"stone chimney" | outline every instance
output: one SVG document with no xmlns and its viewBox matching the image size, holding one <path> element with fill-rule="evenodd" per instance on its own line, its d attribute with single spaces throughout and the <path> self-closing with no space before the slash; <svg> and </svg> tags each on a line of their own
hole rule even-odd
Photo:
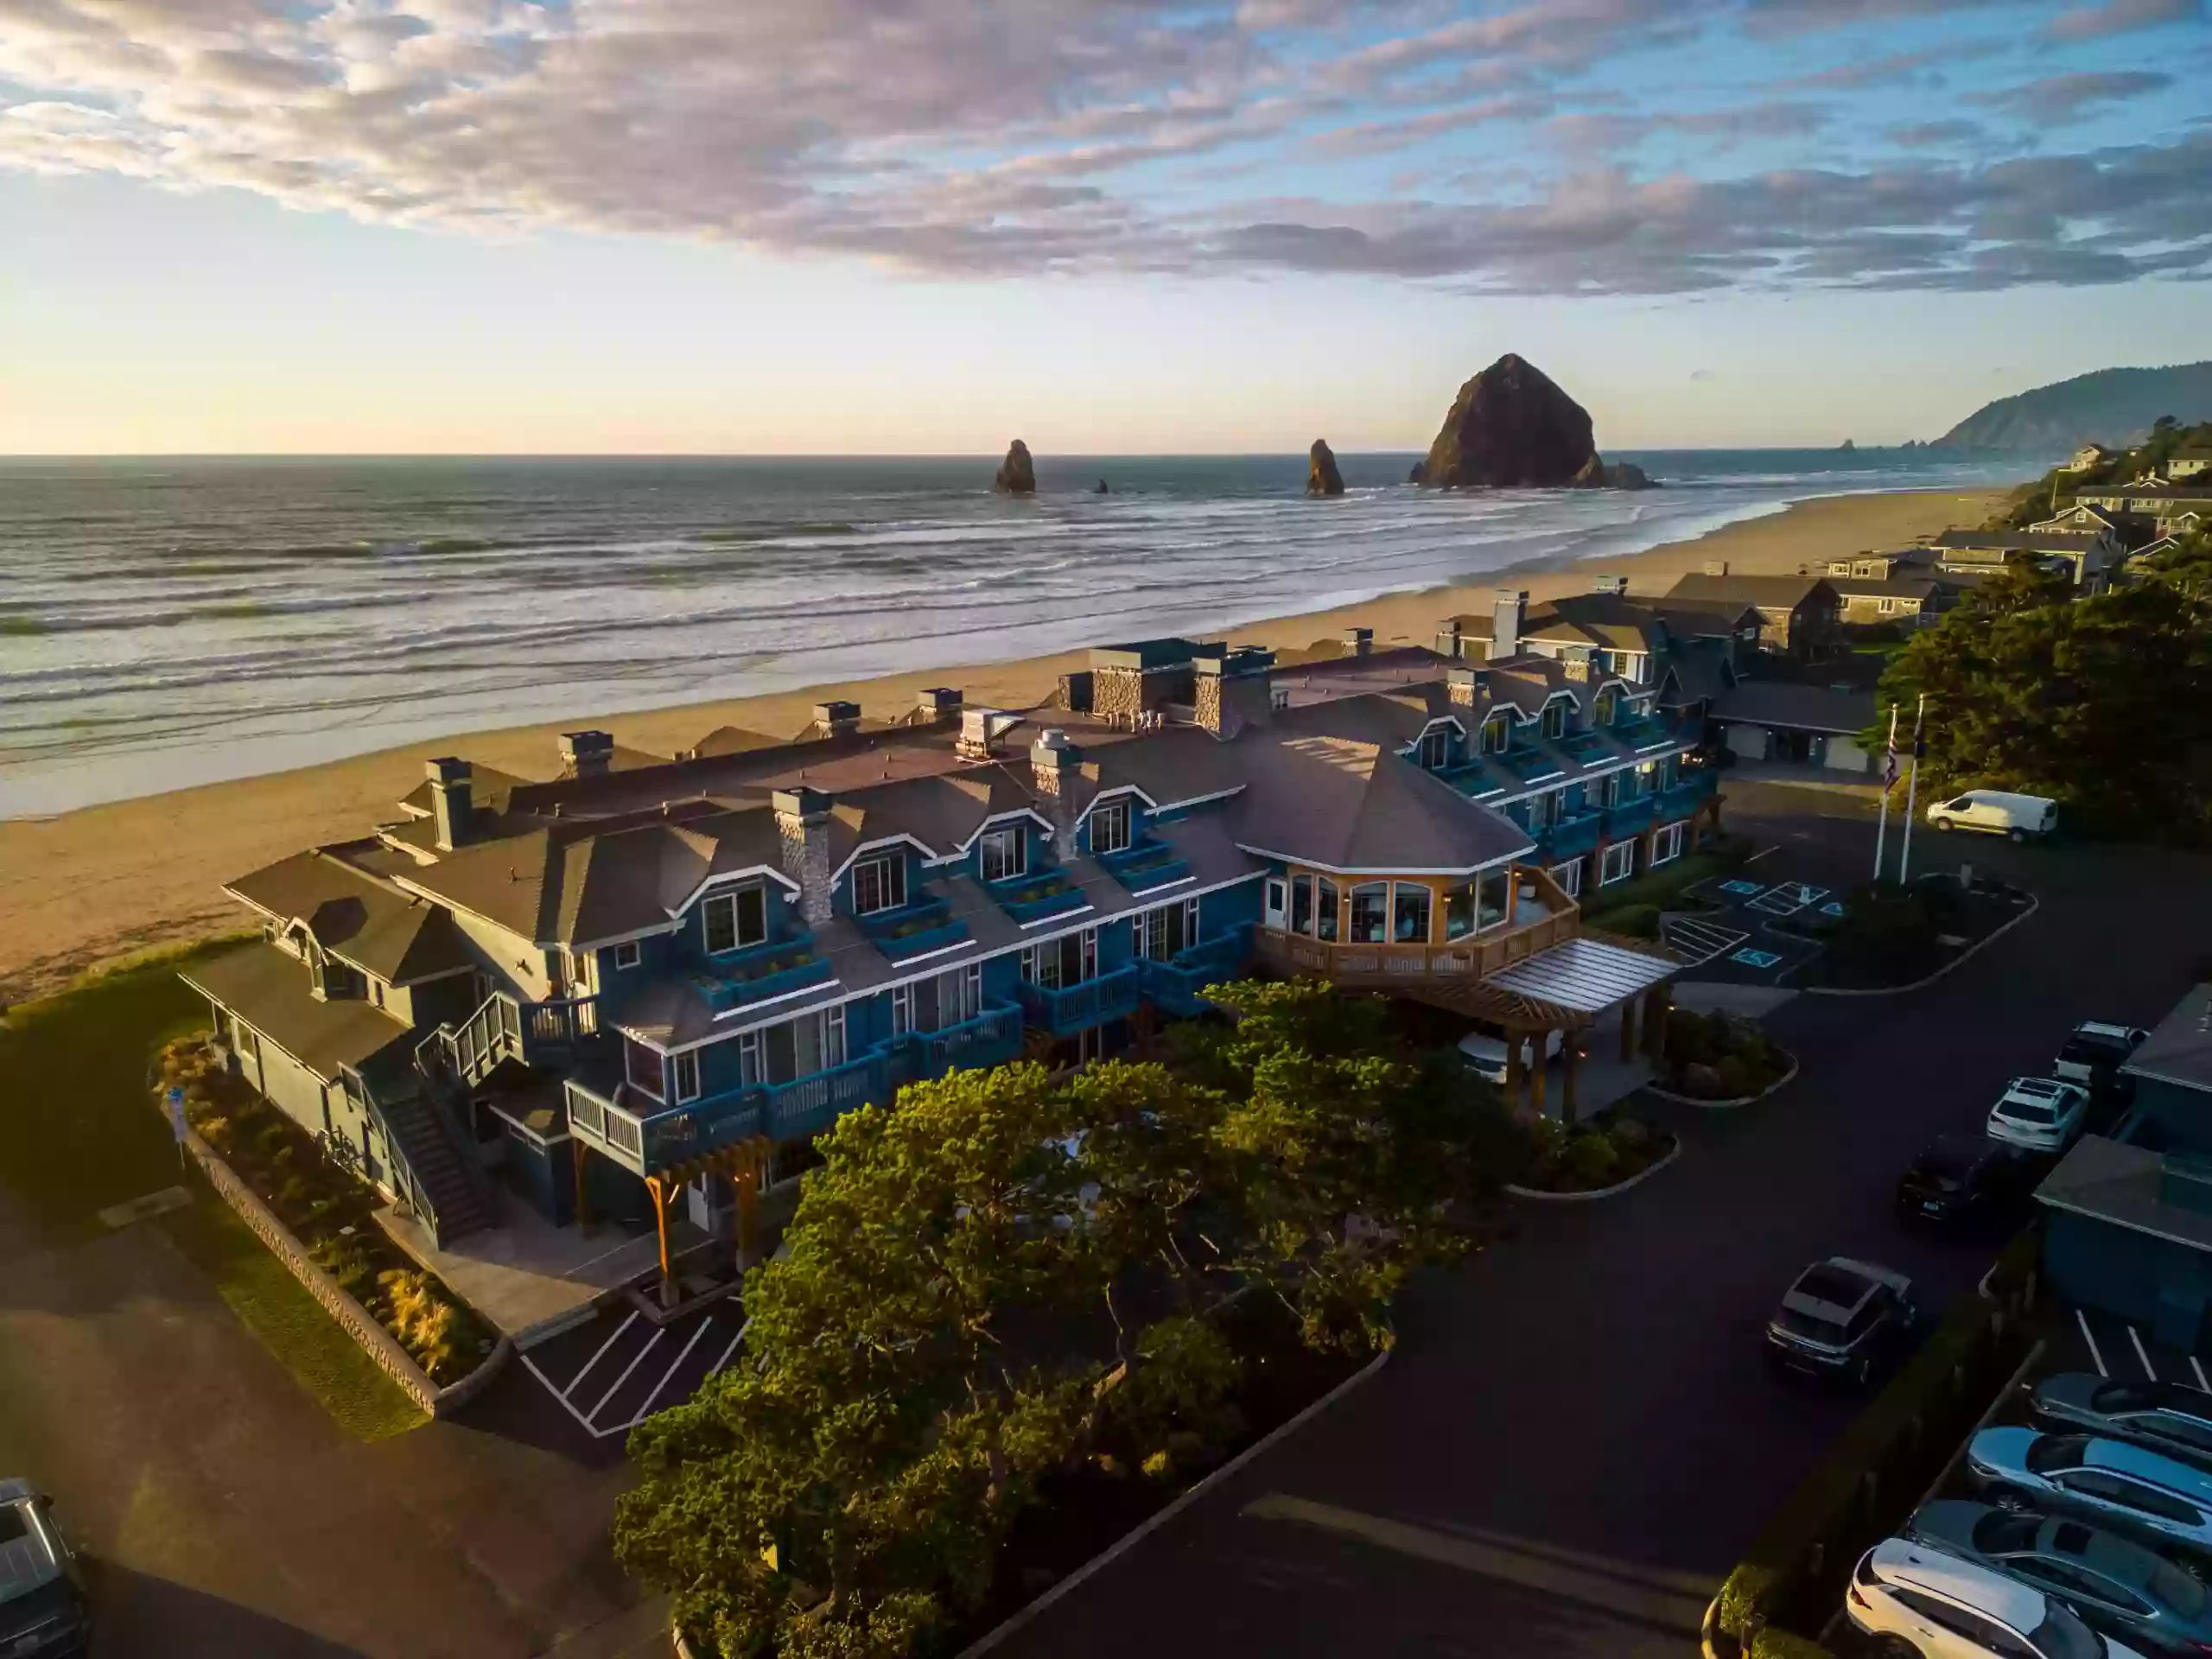
<svg viewBox="0 0 2212 1659">
<path fill-rule="evenodd" d="M 568 774 L 578 779 L 604 776 L 611 772 L 613 743 L 610 734 L 598 729 L 563 733 L 558 739 L 559 749 Z"/>
<path fill-rule="evenodd" d="M 1486 669 L 1468 667 L 1455 667 L 1446 671 L 1449 700 L 1455 707 L 1479 708 L 1487 699 L 1489 674 Z"/>
<path fill-rule="evenodd" d="M 810 929 L 830 923 L 834 912 L 830 844 L 830 810 L 833 798 L 820 791 L 804 785 L 772 791 L 772 803 L 781 847 L 783 869 L 801 885 L 801 913 Z"/>
<path fill-rule="evenodd" d="M 1703 567 L 1703 574 L 1709 577 L 1726 577 L 1730 572 L 1729 563 L 1726 560 L 1713 559 L 1705 561 Z"/>
<path fill-rule="evenodd" d="M 934 722 L 950 720 L 958 715 L 963 704 L 963 692 L 959 689 L 938 687 L 923 689 L 917 693 L 917 713 L 924 721 Z"/>
<path fill-rule="evenodd" d="M 814 705 L 814 721 L 828 737 L 840 737 L 848 735 L 857 730 L 861 717 L 861 708 L 855 703 L 845 701 L 831 701 Z"/>
<path fill-rule="evenodd" d="M 427 760 L 424 766 L 432 798 L 435 846 L 441 851 L 451 851 L 468 842 L 473 815 L 472 766 L 467 760 L 452 757 Z"/>
<path fill-rule="evenodd" d="M 1528 595 L 1525 590 L 1500 588 L 1496 591 L 1494 604 L 1494 624 L 1489 654 L 1491 658 L 1510 658 L 1520 652 Z"/>
<path fill-rule="evenodd" d="M 1253 646 L 1237 646 L 1222 658 L 1198 658 L 1193 663 L 1195 723 L 1220 739 L 1234 738 L 1244 728 L 1271 724 L 1274 701 L 1267 677 L 1275 660 L 1272 651 Z"/>
<path fill-rule="evenodd" d="M 1464 655 L 1464 639 L 1459 619 L 1455 616 L 1445 620 L 1440 625 L 1435 638 L 1434 649 L 1441 655 L 1455 659 Z"/>
<path fill-rule="evenodd" d="M 1373 633 L 1370 627 L 1351 627 L 1344 630 L 1341 638 L 1344 655 L 1363 658 L 1371 654 Z"/>
<path fill-rule="evenodd" d="M 1586 683 L 1593 677 L 1594 648 L 1586 645 L 1569 645 L 1564 647 L 1560 658 L 1565 677 L 1569 681 Z"/>
<path fill-rule="evenodd" d="M 1064 863 L 1076 855 L 1076 828 L 1075 785 L 1082 754 L 1063 729 L 1049 728 L 1039 733 L 1029 749 L 1033 785 L 1052 822 L 1056 856 Z"/>
<path fill-rule="evenodd" d="M 1592 591 L 1598 594 L 1623 597 L 1627 594 L 1628 580 L 1625 575 L 1606 575 L 1594 577 Z"/>
</svg>

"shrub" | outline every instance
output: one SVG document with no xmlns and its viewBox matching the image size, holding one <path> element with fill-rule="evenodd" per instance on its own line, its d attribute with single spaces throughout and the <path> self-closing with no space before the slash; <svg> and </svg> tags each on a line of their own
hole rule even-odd
<svg viewBox="0 0 2212 1659">
<path fill-rule="evenodd" d="M 1750 1649 L 1750 1659 L 1834 1659 L 1830 1650 L 1816 1642 L 1777 1627 L 1770 1626 L 1761 1630 Z"/>
<path fill-rule="evenodd" d="M 1741 1055 L 1731 1054 L 1719 1060 L 1714 1067 L 1718 1085 L 1722 1092 L 1716 1098 L 1726 1100 L 1739 1099 L 1757 1092 L 1758 1087 L 1751 1067 Z"/>
<path fill-rule="evenodd" d="M 1630 904 L 1603 912 L 1594 918 L 1594 924 L 1606 931 L 1629 937 L 1654 939 L 1658 936 L 1662 911 L 1656 904 Z"/>
<path fill-rule="evenodd" d="M 1611 1139 L 1603 1132 L 1585 1130 L 1569 1140 L 1560 1159 L 1560 1173 L 1570 1190 L 1594 1190 L 1611 1185 L 1617 1179 L 1621 1157 Z"/>
</svg>

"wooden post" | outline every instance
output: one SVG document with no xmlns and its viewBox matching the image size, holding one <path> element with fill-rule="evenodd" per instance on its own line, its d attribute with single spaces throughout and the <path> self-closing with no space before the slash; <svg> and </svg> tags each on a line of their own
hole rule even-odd
<svg viewBox="0 0 2212 1659">
<path fill-rule="evenodd" d="M 1577 1064 L 1579 1032 L 1570 1028 L 1563 1033 L 1562 1043 L 1563 1086 L 1561 1118 L 1564 1123 L 1571 1126 L 1577 1118 Z"/>
<path fill-rule="evenodd" d="M 1621 1034 L 1620 1058 L 1624 1061 L 1632 1060 L 1636 1056 L 1637 999 L 1632 995 L 1621 1004 Z"/>
<path fill-rule="evenodd" d="M 1546 1061 L 1548 1030 L 1540 1027 L 1530 1039 L 1533 1067 L 1531 1078 L 1532 1104 L 1536 1113 L 1541 1116 L 1545 1106 L 1548 1068 Z"/>
<path fill-rule="evenodd" d="M 1652 988 L 1648 995 L 1645 1016 L 1646 1046 L 1649 1057 L 1656 1063 L 1663 1059 L 1671 998 L 1671 988 L 1663 983 Z"/>
<path fill-rule="evenodd" d="M 661 1275 L 664 1285 L 669 1277 L 671 1269 L 663 1178 L 658 1175 L 648 1175 L 645 1180 L 655 1212 L 658 1244 L 658 1256 Z"/>
<path fill-rule="evenodd" d="M 1507 1047 L 1507 1065 L 1505 1088 L 1506 1102 L 1510 1109 L 1517 1110 L 1522 1103 L 1522 1040 L 1517 1033 L 1508 1033 L 1505 1037 Z"/>
<path fill-rule="evenodd" d="M 754 1263 L 758 1256 L 758 1193 L 762 1173 L 761 1161 L 757 1154 L 744 1168 L 732 1172 L 738 1212 L 738 1233 L 736 1264 L 741 1273 Z"/>
</svg>

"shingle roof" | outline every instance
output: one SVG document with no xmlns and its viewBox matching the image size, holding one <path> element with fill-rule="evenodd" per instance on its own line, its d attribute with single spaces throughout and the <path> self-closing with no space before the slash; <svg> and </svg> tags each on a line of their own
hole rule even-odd
<svg viewBox="0 0 2212 1659">
<path fill-rule="evenodd" d="M 471 804 L 478 811 L 505 812 L 513 790 L 528 786 L 530 781 L 487 766 L 471 763 Z M 399 799 L 401 807 L 414 816 L 429 816 L 434 811 L 431 785 L 427 779 Z"/>
<path fill-rule="evenodd" d="M 2154 1150 L 2090 1134 L 2081 1138 L 2037 1190 L 2036 1199 L 2047 1205 L 2082 1214 L 2202 1250 L 2212 1249 L 2212 1214 L 2164 1200 L 2164 1158 Z"/>
<path fill-rule="evenodd" d="M 343 847 L 301 853 L 231 882 L 226 890 L 282 922 L 303 921 L 324 950 L 379 978 L 400 984 L 469 967 L 473 959 L 448 912 L 348 862 Z M 356 852 L 373 851 L 372 844 L 350 848 Z"/>
<path fill-rule="evenodd" d="M 335 1081 L 340 1065 L 365 1066 L 377 1054 L 410 1036 L 409 1027 L 365 1001 L 344 997 L 323 1001 L 313 996 L 306 965 L 272 944 L 256 944 L 179 970 L 181 978 L 233 1013 L 325 1082 Z"/>
<path fill-rule="evenodd" d="M 1689 573 L 1680 577 L 1664 598 L 1670 605 L 1709 609 L 1717 603 L 1792 609 L 1815 596 L 1827 584 L 1824 577 L 1778 575 L 1714 575 L 1701 573 Z"/>
<path fill-rule="evenodd" d="M 1290 735 L 1255 743 L 1246 757 L 1248 786 L 1234 808 L 1239 843 L 1311 864 L 1339 870 L 1468 871 L 1532 849 L 1530 838 L 1503 817 L 1479 807 L 1425 771 L 1376 745 L 1320 735 Z"/>
<path fill-rule="evenodd" d="M 1830 576 L 1827 580 L 1839 594 L 1847 597 L 1885 597 L 1910 598 L 1925 601 L 1932 596 L 1939 596 L 1944 590 L 1944 583 L 1933 578 L 1883 579 Z"/>
<path fill-rule="evenodd" d="M 2186 995 L 2139 1046 L 2122 1068 L 2128 1072 L 2165 1079 L 2188 1087 L 2212 1090 L 2212 984 L 2200 984 Z"/>
<path fill-rule="evenodd" d="M 1710 712 L 1713 719 L 1832 734 L 1855 734 L 1872 724 L 1876 715 L 1874 693 L 1783 682 L 1746 680 L 1717 700 Z"/>
<path fill-rule="evenodd" d="M 2084 553 L 2094 551 L 2104 544 L 2105 537 L 2100 532 L 2051 531 L 1997 531 L 1980 530 L 1948 530 L 1932 539 L 1932 546 L 1964 550 L 1994 550 Z"/>
</svg>

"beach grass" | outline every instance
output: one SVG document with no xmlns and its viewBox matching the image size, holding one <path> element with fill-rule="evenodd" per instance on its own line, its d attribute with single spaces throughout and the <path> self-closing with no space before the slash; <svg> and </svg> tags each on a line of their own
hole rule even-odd
<svg viewBox="0 0 2212 1659">
<path fill-rule="evenodd" d="M 39 616 L 28 613 L 0 615 L 0 637 L 22 638 L 41 636 L 49 631 L 47 625 Z"/>
<path fill-rule="evenodd" d="M 195 1202 L 161 1217 L 160 1225 L 244 1325 L 347 1433 L 363 1440 L 384 1438 L 425 1421 L 413 1403 L 194 1172 L 188 1179 L 169 1129 L 149 1096 L 149 1061 L 163 1042 L 207 1026 L 207 1003 L 175 976 L 179 965 L 231 945 L 228 940 L 154 952 L 133 963 L 86 976 L 60 995 L 12 1009 L 0 1023 L 0 1188 L 49 1236 L 63 1241 L 99 1235 L 99 1211 L 183 1183 Z"/>
</svg>

